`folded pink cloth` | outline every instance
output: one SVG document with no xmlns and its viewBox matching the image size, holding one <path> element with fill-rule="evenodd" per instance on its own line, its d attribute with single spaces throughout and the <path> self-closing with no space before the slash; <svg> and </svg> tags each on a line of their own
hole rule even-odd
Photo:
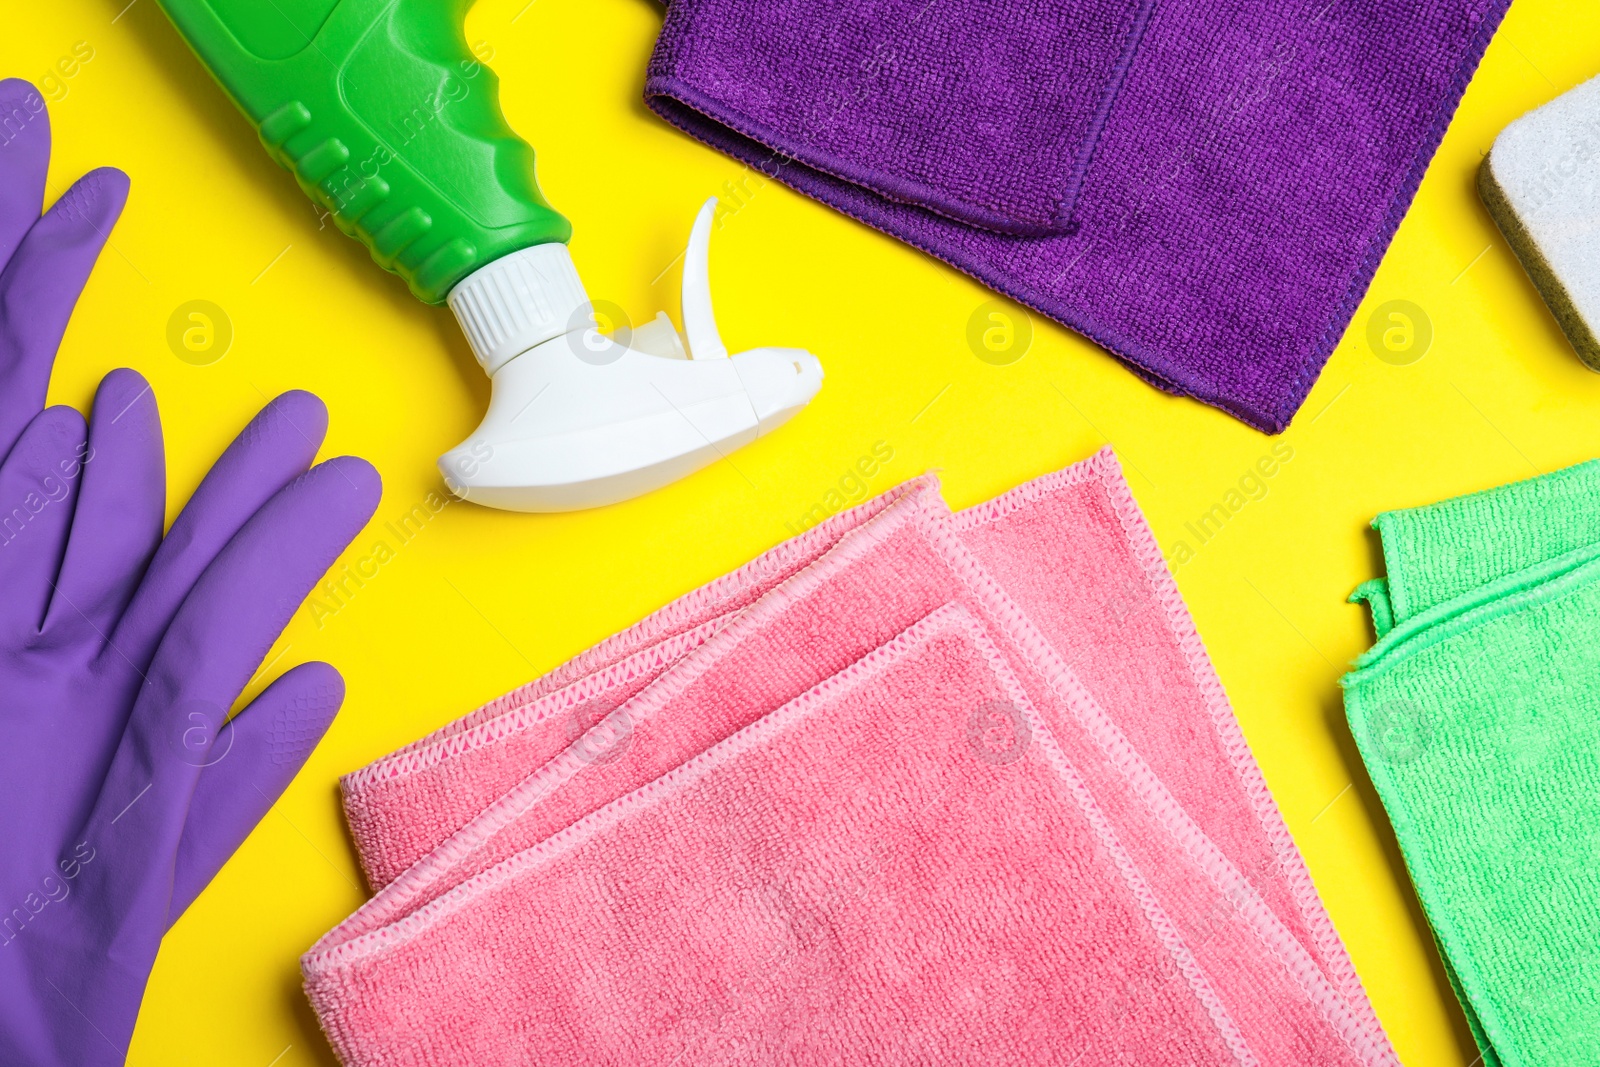
<svg viewBox="0 0 1600 1067">
<path fill-rule="evenodd" d="M 1115 1060 L 1125 1037 L 1155 1062 L 1393 1063 L 1393 1056 L 1288 838 L 1114 460 L 1108 453 L 954 518 L 925 479 L 831 522 L 665 610 L 543 680 L 345 781 L 347 809 L 378 896 L 306 956 L 307 990 L 346 1063 L 669 1061 L 743 1048 L 760 1060 L 909 1062 L 996 1055 L 1030 1063 Z M 839 888 L 835 863 L 850 859 L 848 823 L 902 825 L 891 798 L 968 787 L 971 777 L 1025 765 L 1042 778 L 998 824 L 946 819 L 914 826 L 918 862 L 939 855 L 940 892 L 919 897 L 916 871 L 873 867 L 845 899 L 804 897 L 811 920 L 778 981 L 751 972 L 765 928 L 707 906 L 748 865 L 776 865 L 798 884 Z M 905 741 L 865 735 L 859 755 L 830 732 L 859 715 L 913 733 L 949 758 L 923 770 Z M 1110 925 L 1082 945 L 1039 893 L 1095 903 Z M 1000 956 L 963 957 L 989 920 L 1020 932 Z M 813 783 L 811 800 L 782 790 L 767 741 L 780 737 L 797 783 Z M 962 668 L 917 654 L 934 634 L 972 646 Z M 1031 888 L 1030 871 L 1072 870 L 1070 890 Z M 934 695 L 999 684 L 1002 695 L 941 705 Z M 607 955 L 576 930 L 626 929 Z M 939 706 L 963 732 L 962 746 L 939 740 Z M 914 958 L 885 940 L 884 922 L 923 950 Z M 1147 1010 L 1159 1018 L 1150 1032 L 1131 1021 Z M 727 991 L 751 987 L 732 1016 Z M 984 992 L 996 981 L 1008 991 L 998 1006 Z M 1115 1010 L 1084 1001 L 1083 982 Z M 842 975 L 836 956 L 866 969 Z M 971 1012 L 950 1011 L 955 988 Z M 1031 1020 L 1018 1038 L 1011 1011 Z"/>
<path fill-rule="evenodd" d="M 374 890 L 384 887 L 614 709 L 711 636 L 733 614 L 821 556 L 843 535 L 907 494 L 937 483 L 924 476 L 839 514 L 721 578 L 685 596 L 543 676 L 341 780 L 344 809 L 365 872 Z"/>
<path fill-rule="evenodd" d="M 991 704 L 1025 707 L 1020 688 L 971 618 L 937 615 L 772 715 L 377 936 L 345 942 L 307 970 L 315 999 L 347 1062 L 572 1063 L 1073 1062 L 1233 1063 L 1233 1054 L 1140 909 L 1130 865 L 1081 783 L 1058 773 L 1036 743 L 1016 761 L 980 760 L 965 736 L 972 710 Z"/>
</svg>

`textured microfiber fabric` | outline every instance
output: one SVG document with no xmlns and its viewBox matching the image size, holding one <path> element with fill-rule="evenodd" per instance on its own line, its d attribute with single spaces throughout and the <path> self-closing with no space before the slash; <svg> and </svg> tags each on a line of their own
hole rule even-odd
<svg viewBox="0 0 1600 1067">
<path fill-rule="evenodd" d="M 1386 809 L 1452 982 L 1488 1064 L 1592 1065 L 1600 1045 L 1600 655 L 1600 466 L 1592 462 L 1555 474 L 1427 507 L 1380 515 L 1393 623 L 1344 680 L 1347 715 L 1370 774 Z"/>
<path fill-rule="evenodd" d="M 317 948 L 307 959 L 308 987 L 336 1043 L 355 1042 L 347 1062 L 375 1062 L 370 1027 L 348 1022 L 353 1003 L 383 997 L 381 979 L 338 963 L 346 943 L 380 941 L 468 883 L 486 878 L 552 834 L 651 781 L 876 647 L 947 598 L 964 599 L 998 628 L 1079 759 L 1143 871 L 1156 871 L 1155 898 L 1189 947 L 1227 1031 L 1265 1062 L 1387 1062 L 1387 1046 L 1256 772 L 1150 537 L 1108 452 L 952 520 L 926 480 L 883 506 L 873 505 L 816 532 L 676 604 L 527 690 L 557 696 L 588 668 L 599 674 L 655 653 L 664 635 L 693 633 L 709 615 L 712 631 L 683 660 L 572 745 L 572 720 L 532 703 L 501 702 L 346 781 L 346 804 L 369 829 L 400 825 L 407 812 L 447 834 L 458 818 L 472 819 Z M 1061 552 L 1057 589 L 1072 589 L 1085 608 L 1109 581 L 1107 601 L 1081 613 L 1042 612 L 1055 637 L 1098 634 L 1105 647 L 1076 650 L 1093 668 L 1122 632 L 1128 649 L 1150 650 L 1142 684 L 1109 687 L 1114 699 L 1153 700 L 1176 720 L 1161 731 L 1146 710 L 1143 742 L 1173 771 L 1170 793 L 1094 700 L 1065 701 L 1054 686 L 1079 684 L 1020 609 L 988 578 L 962 536 L 998 568 L 1037 572 L 1040 553 Z M 498 763 L 519 761 L 527 780 L 482 814 L 452 802 L 448 780 L 516 772 Z M 839 542 L 817 561 L 729 620 L 718 610 L 828 540 Z M 1220 848 L 1172 797 L 1185 795 L 1220 836 Z M 1110 678 L 1126 654 L 1100 665 L 1099 677 Z M 1048 608 L 1049 589 L 1033 588 L 1034 604 Z"/>
<path fill-rule="evenodd" d="M 672 0 L 646 80 L 647 103 L 666 120 L 764 173 L 931 254 L 1103 345 L 1155 386 L 1202 399 L 1269 433 L 1286 428 L 1349 323 L 1509 0 L 1344 0 L 1189 0 L 1149 5 L 930 0 L 844 4 L 813 0 Z M 1047 40 L 1051 6 L 1080 30 Z M 1054 214 L 1047 232 L 1030 236 L 1022 224 Z M 1028 113 L 996 118 L 1025 103 Z"/>
<path fill-rule="evenodd" d="M 1259 885 L 1284 922 L 1297 930 L 1351 1003 L 1365 1003 L 1360 986 L 1250 753 L 1190 619 L 1110 450 L 954 517 L 951 529 L 1034 621 L 1103 702 L 1152 769 L 1241 871 Z M 924 477 L 838 516 L 678 601 L 546 676 L 342 780 L 344 807 L 372 887 L 379 890 L 478 816 L 492 803 L 723 626 L 730 615 L 788 578 L 895 501 L 916 495 L 942 511 L 933 479 Z"/>
<path fill-rule="evenodd" d="M 1600 81 L 1597 77 L 1514 121 L 1501 133 L 1480 168 L 1479 190 L 1487 207 L 1578 354 L 1590 368 L 1600 371 L 1600 192 Z"/>
<path fill-rule="evenodd" d="M 596 729 L 610 735 L 568 752 L 390 887 L 306 958 L 307 990 L 347 1063 L 388 1062 L 417 1053 L 457 1001 L 450 987 L 415 995 L 397 994 L 396 981 L 418 958 L 449 957 L 456 934 L 434 932 L 424 918 L 461 900 L 454 887 L 493 881 L 559 828 L 611 801 L 657 788 L 650 783 L 749 715 L 746 709 L 790 688 L 832 659 L 823 642 L 795 643 L 797 629 L 870 642 L 876 623 L 845 610 L 863 590 L 895 602 L 893 610 L 912 611 L 937 585 L 934 573 L 913 565 L 918 593 L 905 591 L 907 572 L 885 573 L 872 559 L 883 552 L 903 562 L 918 544 L 931 549 L 912 509 L 902 508 L 852 536 L 816 567 L 768 595 L 746 615 Z M 1101 791 L 1110 821 L 1139 871 L 1156 870 L 1169 884 L 1134 886 L 1146 912 L 1213 1027 L 1241 1062 L 1347 1063 L 1387 1062 L 1386 1047 L 1363 1032 L 1306 955 L 1237 875 L 1203 868 L 1204 841 L 1188 841 L 1185 849 L 1161 849 L 1156 828 L 1115 791 Z M 966 704 L 961 710 L 967 758 L 998 766 L 1011 765 L 1048 737 L 1022 698 Z M 454 1048 L 455 1058 L 473 1060 L 492 1047 L 501 1061 L 531 1055 L 515 1037 L 523 1008 L 483 1017 L 478 1028 L 499 1043 Z M 797 816 L 784 822 L 802 854 L 834 852 L 833 827 Z M 517 953 L 520 906 L 484 921 L 502 933 L 496 952 Z M 1140 979 L 1098 989 L 1101 996 L 1137 1004 L 1153 991 Z M 1096 753 L 1081 724 L 1059 719 L 1077 738 L 1074 744 L 1106 778 L 1108 755 Z M 713 994 L 675 988 L 655 991 L 666 1010 Z M 514 1005 L 526 1005 L 518 975 L 508 973 L 497 982 L 498 994 Z M 1049 1016 L 1039 1023 L 1059 1047 L 1077 1027 Z M 992 743 L 983 733 L 999 702 L 1003 736 Z M 834 998 L 831 978 L 801 999 Z M 395 996 L 407 998 L 402 1024 L 377 1022 L 395 1016 Z M 760 782 L 734 790 L 754 805 Z M 1059 682 L 1079 702 L 1089 699 L 1065 676 Z M 880 1036 L 866 1046 L 916 1044 Z M 471 899 L 461 907 L 495 911 L 494 904 Z M 1170 1034 L 1185 1032 L 1181 1016 L 1166 1021 Z M 813 1029 L 802 1017 L 785 1024 L 800 1033 Z M 912 928 L 918 921 L 903 904 L 896 912 Z M 832 953 L 855 957 L 851 946 L 831 946 Z M 919 1033 L 928 1025 L 913 1011 L 912 1029 Z M 733 1033 L 749 1039 L 751 1026 L 740 1022 Z M 598 752 L 617 752 L 615 761 L 595 761 Z M 939 938 L 961 940 L 958 930 L 942 930 Z M 938 683 L 924 679 L 920 691 L 937 691 Z M 818 742 L 832 759 L 838 746 Z M 944 911 L 968 906 L 946 899 Z M 1066 1062 L 1027 1056 L 1022 1062 Z M 1084 886 L 1078 897 L 1102 891 Z M 854 1060 L 846 1044 L 838 1055 Z M 505 852 L 512 859 L 490 867 Z M 1077 709 L 1087 720 L 1094 708 Z"/>
<path fill-rule="evenodd" d="M 926 505 L 937 498 L 930 493 L 887 510 L 872 526 L 848 536 L 826 559 L 774 592 L 617 715 L 625 722 L 610 738 L 534 776 L 394 884 L 337 936 L 344 940 L 396 920 L 439 892 L 526 848 L 615 797 L 639 786 L 748 720 L 748 708 L 769 706 L 867 649 L 898 625 L 951 594 L 977 596 L 983 587 L 978 570 Z M 1304 950 L 1269 914 L 1243 879 L 1185 823 L 1194 840 L 1189 879 L 1177 877 L 1178 857 L 1149 850 L 1150 830 L 1132 835 L 1133 849 L 1146 866 L 1174 879 L 1156 891 L 1182 935 L 1207 946 L 1206 968 L 1224 1002 L 1257 1005 L 1273 981 L 1258 974 L 1261 965 L 1298 968 L 1316 1007 L 1336 1014 L 1357 1042 L 1356 1029 Z M 1279 1004 L 1250 1021 L 1266 1023 L 1266 1034 L 1254 1033 L 1243 1019 L 1239 1024 L 1250 1047 L 1323 1063 L 1304 1026 L 1289 1025 L 1294 1006 Z M 1240 958 L 1219 924 L 1237 902 L 1248 902 L 1279 953 L 1276 963 L 1258 953 Z M 1145 770 L 1142 777 L 1158 795 L 1138 798 L 1182 823 L 1170 800 Z M 1212 897 L 1198 903 L 1186 895 L 1209 879 L 1214 883 Z M 828 634 L 827 641 L 795 645 L 793 633 Z M 1100 728 L 1113 736 L 1085 740 L 1117 744 L 1114 727 L 1101 721 Z M 1004 617 L 1004 598 L 987 606 Z M 877 604 L 876 612 L 863 615 L 861 603 Z M 1105 777 L 1103 755 L 1093 772 Z M 1012 625 L 1026 626 L 1011 608 Z"/>
<path fill-rule="evenodd" d="M 1371 524 L 1380 533 L 1387 576 L 1362 583 L 1351 599 L 1368 603 L 1378 637 L 1384 636 L 1393 626 L 1502 577 L 1600 541 L 1600 461 L 1590 461 L 1561 471 L 1430 505 L 1380 514 Z"/>
<path fill-rule="evenodd" d="M 552 671 L 341 780 L 343 807 L 364 870 L 373 889 L 383 888 L 514 787 L 532 770 L 552 759 L 623 702 L 712 636 L 730 616 L 824 554 L 843 534 L 869 520 L 898 499 L 937 483 L 924 476 L 841 512 L 738 569 L 690 593 Z"/>
<path fill-rule="evenodd" d="M 1155 0 L 1019 0 L 1013 3 L 952 3 L 947 0 L 787 0 L 729 4 L 725 15 L 698 23 L 706 37 L 664 37 L 661 50 L 713 51 L 728 62 L 718 71 L 724 102 L 740 116 L 740 129 L 780 138 L 792 130 L 799 161 L 897 203 L 914 204 L 959 222 L 1005 233 L 1040 235 L 1068 228 L 1074 201 L 1105 121 L 1138 43 Z M 948 111 L 954 101 L 963 109 L 958 117 Z M 754 27 L 760 37 L 741 40 Z"/>
<path fill-rule="evenodd" d="M 308 989 L 345 1063 L 633 1064 L 638 1063 L 1072 1063 L 1233 1064 L 1241 1062 L 1203 1008 L 1140 906 L 1137 879 L 1101 812 L 1044 739 L 1007 764 L 978 760 L 965 735 L 972 707 L 1024 700 L 994 648 L 953 620 L 932 619 L 787 706 L 379 934 L 346 942 L 307 962 Z M 1140 989 L 1137 999 L 1106 995 L 1125 985 Z"/>
</svg>

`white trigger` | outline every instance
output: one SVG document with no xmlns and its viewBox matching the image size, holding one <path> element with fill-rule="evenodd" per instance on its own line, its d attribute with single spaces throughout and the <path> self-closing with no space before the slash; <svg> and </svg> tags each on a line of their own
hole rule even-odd
<svg viewBox="0 0 1600 1067">
<path fill-rule="evenodd" d="M 713 197 L 703 204 L 694 223 L 686 250 L 682 281 L 682 313 L 685 339 L 690 358 L 696 360 L 728 358 L 729 353 L 720 336 L 715 317 L 709 283 L 709 246 L 712 226 L 718 201 Z"/>
</svg>

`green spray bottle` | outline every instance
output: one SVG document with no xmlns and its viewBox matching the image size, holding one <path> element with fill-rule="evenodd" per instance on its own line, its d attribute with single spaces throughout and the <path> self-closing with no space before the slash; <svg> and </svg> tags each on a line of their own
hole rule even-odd
<svg viewBox="0 0 1600 1067">
<path fill-rule="evenodd" d="M 814 355 L 798 349 L 760 348 L 730 356 L 718 334 L 709 291 L 708 248 L 716 200 L 705 203 L 694 225 L 684 263 L 681 335 L 664 313 L 642 327 L 602 333 L 567 249 L 572 227 L 544 198 L 535 179 L 533 150 L 510 130 L 499 109 L 496 76 L 469 50 L 461 31 L 470 0 L 157 0 L 196 53 L 256 128 L 270 156 L 294 174 L 304 192 L 327 209 L 340 230 L 366 244 L 377 264 L 401 276 L 416 296 L 429 304 L 448 303 L 493 385 L 489 411 L 474 435 L 439 459 L 447 483 L 459 496 L 490 506 L 523 511 L 569 511 L 627 499 L 674 481 L 766 433 L 799 411 L 821 387 L 822 370 Z"/>
</svg>

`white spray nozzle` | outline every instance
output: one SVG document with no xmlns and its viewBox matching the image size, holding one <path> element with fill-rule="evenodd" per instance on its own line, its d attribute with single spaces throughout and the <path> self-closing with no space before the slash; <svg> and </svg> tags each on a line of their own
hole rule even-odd
<svg viewBox="0 0 1600 1067">
<path fill-rule="evenodd" d="M 456 286 L 448 301 L 493 384 L 489 411 L 473 435 L 438 460 L 448 485 L 462 498 L 506 510 L 545 512 L 576 510 L 617 502 L 659 488 L 711 463 L 787 421 L 817 393 L 824 373 L 809 351 L 762 347 L 730 356 L 717 329 L 709 287 L 708 252 L 716 199 L 700 208 L 685 255 L 682 298 L 683 334 L 680 338 L 664 314 L 637 329 L 613 336 L 600 332 L 565 245 L 536 245 L 486 265 Z"/>
</svg>

